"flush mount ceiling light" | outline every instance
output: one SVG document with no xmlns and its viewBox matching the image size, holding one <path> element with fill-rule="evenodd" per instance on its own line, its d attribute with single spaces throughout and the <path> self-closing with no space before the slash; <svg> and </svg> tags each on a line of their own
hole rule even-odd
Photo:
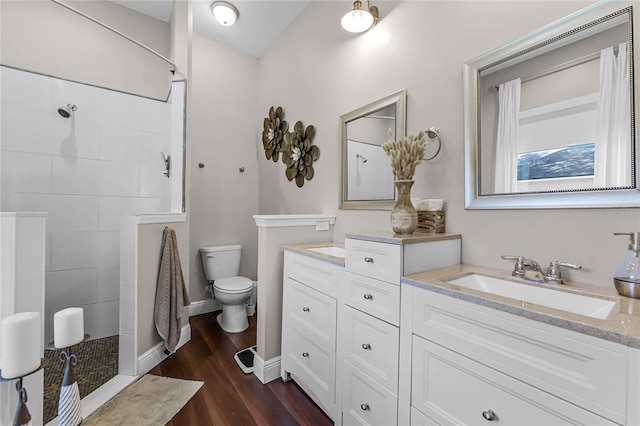
<svg viewBox="0 0 640 426">
<path fill-rule="evenodd" d="M 215 18 L 221 25 L 228 26 L 232 26 L 237 20 L 239 15 L 238 11 L 235 6 L 227 2 L 223 1 L 217 1 L 211 4 L 211 9 L 213 14 Z"/>
<path fill-rule="evenodd" d="M 353 2 L 353 10 L 345 14 L 341 20 L 341 24 L 344 29 L 350 32 L 357 33 L 368 30 L 376 25 L 378 18 L 378 8 L 370 5 L 370 1 L 368 0 L 367 1 L 368 10 L 362 10 L 362 2 L 359 0 Z"/>
</svg>

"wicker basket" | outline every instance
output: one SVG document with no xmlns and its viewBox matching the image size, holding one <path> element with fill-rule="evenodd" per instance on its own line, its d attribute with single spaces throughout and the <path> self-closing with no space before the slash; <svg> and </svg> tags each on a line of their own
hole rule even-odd
<svg viewBox="0 0 640 426">
<path fill-rule="evenodd" d="M 415 232 L 420 233 L 434 234 L 439 233 L 445 233 L 445 213 L 443 210 L 435 211 L 417 210 L 418 218 L 418 224 Z"/>
</svg>

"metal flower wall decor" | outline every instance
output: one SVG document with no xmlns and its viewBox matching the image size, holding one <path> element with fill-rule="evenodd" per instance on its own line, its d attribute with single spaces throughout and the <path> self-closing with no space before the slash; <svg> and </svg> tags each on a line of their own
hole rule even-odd
<svg viewBox="0 0 640 426">
<path fill-rule="evenodd" d="M 264 118 L 262 137 L 263 147 L 264 147 L 266 159 L 272 159 L 274 163 L 279 161 L 279 155 L 283 150 L 282 143 L 288 131 L 288 123 L 283 118 L 284 113 L 281 107 L 274 108 L 273 105 L 269 110 L 268 117 Z"/>
<path fill-rule="evenodd" d="M 297 121 L 294 127 L 294 131 L 290 132 L 285 135 L 285 147 L 283 153 L 283 161 L 287 167 L 285 174 L 289 181 L 295 179 L 297 187 L 302 187 L 305 180 L 311 180 L 314 175 L 313 162 L 319 158 L 320 152 L 318 146 L 312 145 L 312 141 L 315 135 L 315 126 L 309 125 L 305 129 L 301 121 Z"/>
</svg>

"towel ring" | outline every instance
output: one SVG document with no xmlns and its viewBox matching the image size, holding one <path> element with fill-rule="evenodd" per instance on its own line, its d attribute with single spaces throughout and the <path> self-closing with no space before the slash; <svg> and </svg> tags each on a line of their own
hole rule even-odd
<svg viewBox="0 0 640 426">
<path fill-rule="evenodd" d="M 439 130 L 434 127 L 432 127 L 427 130 L 426 131 L 426 135 L 431 139 L 437 139 L 438 143 L 438 147 L 436 151 L 432 156 L 423 158 L 424 161 L 428 161 L 433 159 L 440 153 L 442 145 L 442 142 L 439 134 Z"/>
</svg>

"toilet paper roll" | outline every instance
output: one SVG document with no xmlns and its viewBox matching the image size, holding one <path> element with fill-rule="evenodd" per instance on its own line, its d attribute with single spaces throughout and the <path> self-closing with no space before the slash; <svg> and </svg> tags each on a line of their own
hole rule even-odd
<svg viewBox="0 0 640 426">
<path fill-rule="evenodd" d="M 41 334 L 41 327 L 40 314 L 37 312 L 22 312 L 7 317 L 3 319 L 1 324 L 2 338 L 0 345 L 0 349 L 2 353 L 2 364 L 0 368 L 2 371 L 2 377 L 6 379 L 21 377 L 31 373 L 39 368 L 41 364 L 42 353 Z"/>
<path fill-rule="evenodd" d="M 54 346 L 57 348 L 67 348 L 82 342 L 84 338 L 83 308 L 72 308 L 64 309 L 54 314 Z"/>
</svg>

